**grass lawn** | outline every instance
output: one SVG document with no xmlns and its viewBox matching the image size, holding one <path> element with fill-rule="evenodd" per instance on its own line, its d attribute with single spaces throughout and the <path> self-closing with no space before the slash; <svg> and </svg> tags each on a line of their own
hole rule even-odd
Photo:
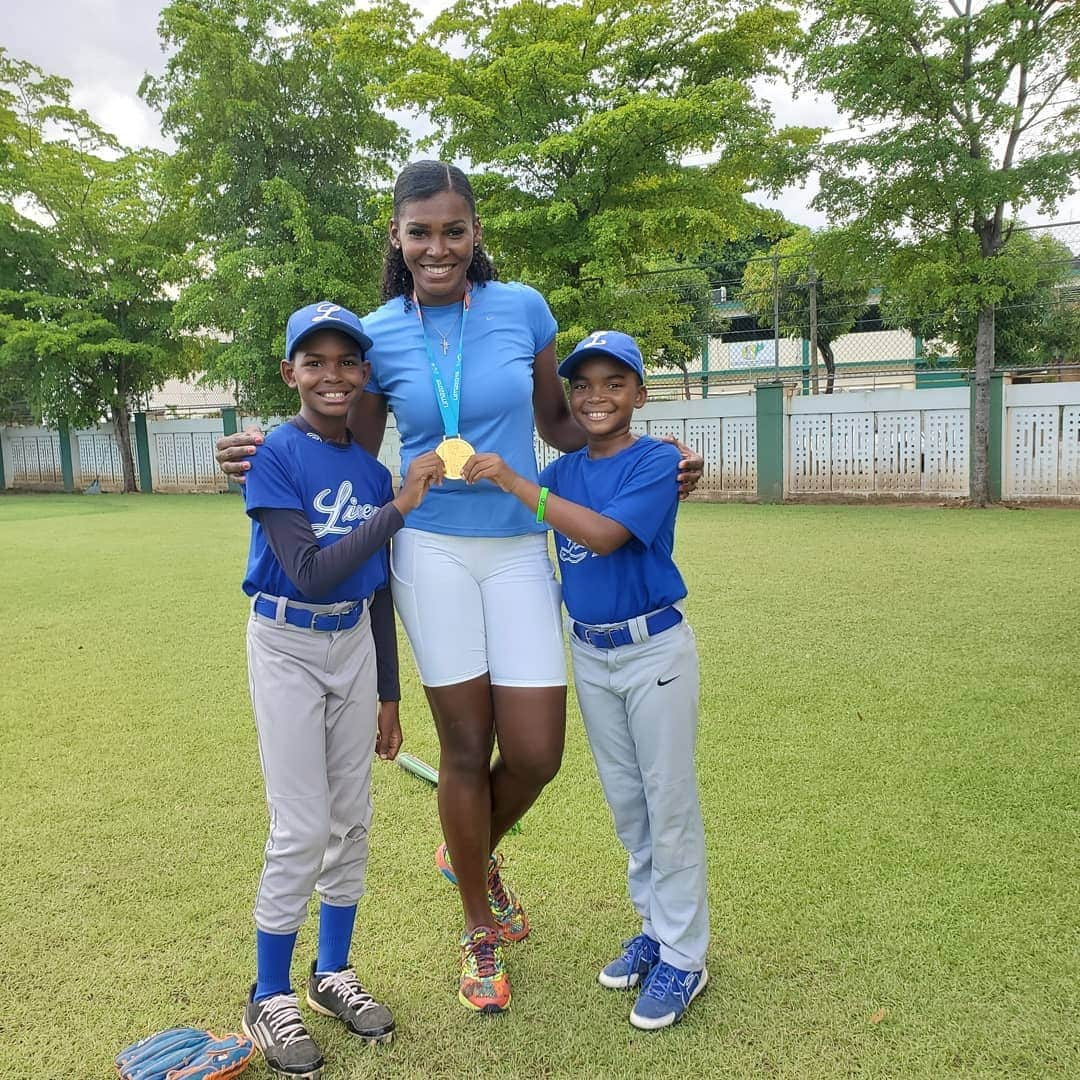
<svg viewBox="0 0 1080 1080">
<path fill-rule="evenodd" d="M 513 1011 L 500 1019 L 471 1017 L 456 1002 L 457 897 L 431 863 L 440 835 L 432 789 L 391 764 L 375 763 L 375 836 L 353 957 L 362 979 L 395 1009 L 399 1037 L 389 1049 L 352 1044 L 330 1020 L 311 1022 L 329 1061 L 324 1078 L 391 1077 L 1080 1077 L 1080 514 L 1069 510 L 977 511 L 923 507 L 687 505 L 681 512 L 678 547 L 703 665 L 699 770 L 709 850 L 712 915 L 711 986 L 675 1030 L 638 1034 L 626 1022 L 633 998 L 600 988 L 594 974 L 637 929 L 625 893 L 624 864 L 573 706 L 563 771 L 505 846 L 507 877 L 524 896 L 535 930 L 510 951 Z M 243 659 L 246 602 L 239 589 L 248 529 L 234 497 L 1 496 L 3 672 L 0 688 L 2 867 L 0 879 L 0 1078 L 108 1078 L 117 1049 L 154 1029 L 185 1023 L 235 1030 L 253 969 L 251 908 L 267 826 Z M 435 736 L 406 649 L 402 717 L 409 751 L 437 763 Z M 294 973 L 298 985 L 314 950 L 311 920 L 301 933 Z M 261 1080 L 270 1075 L 258 1058 L 245 1075 Z"/>
</svg>

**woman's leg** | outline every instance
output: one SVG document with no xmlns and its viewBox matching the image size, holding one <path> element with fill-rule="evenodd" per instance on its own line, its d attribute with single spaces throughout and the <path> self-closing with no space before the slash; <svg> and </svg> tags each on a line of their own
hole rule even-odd
<svg viewBox="0 0 1080 1080">
<path fill-rule="evenodd" d="M 492 851 L 505 833 L 533 804 L 543 789 L 556 775 L 561 763 L 565 736 L 566 686 L 516 687 L 492 686 L 494 706 L 494 722 L 499 754 L 490 771 L 491 802 L 490 847 Z"/>
<path fill-rule="evenodd" d="M 484 675 L 459 684 L 425 688 L 435 721 L 440 742 L 438 802 L 443 834 L 450 852 L 464 910 L 466 930 L 492 925 L 492 914 L 488 903 L 487 884 L 488 857 L 492 848 L 491 825 L 493 806 L 490 763 L 495 731 L 489 678 Z"/>
</svg>

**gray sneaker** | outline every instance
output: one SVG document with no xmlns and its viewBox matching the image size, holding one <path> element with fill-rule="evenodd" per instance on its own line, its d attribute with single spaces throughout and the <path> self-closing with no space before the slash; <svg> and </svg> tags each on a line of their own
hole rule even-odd
<svg viewBox="0 0 1080 1080">
<path fill-rule="evenodd" d="M 395 1027 L 394 1018 L 389 1008 L 378 1002 L 362 987 L 352 967 L 330 973 L 316 973 L 313 963 L 306 996 L 307 1001 L 311 1008 L 320 1013 L 341 1020 L 350 1032 L 371 1044 L 388 1043 L 392 1040 Z"/>
<path fill-rule="evenodd" d="M 253 984 L 242 1022 L 243 1030 L 262 1053 L 268 1067 L 273 1074 L 293 1080 L 320 1080 L 324 1061 L 321 1050 L 308 1033 L 301 1017 L 296 993 L 280 994 L 258 1001 L 253 1000 L 255 988 Z"/>
</svg>

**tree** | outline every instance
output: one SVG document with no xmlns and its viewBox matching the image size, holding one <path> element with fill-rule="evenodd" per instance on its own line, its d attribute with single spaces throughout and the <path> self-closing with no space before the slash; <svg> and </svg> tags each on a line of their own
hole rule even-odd
<svg viewBox="0 0 1080 1080">
<path fill-rule="evenodd" d="M 597 326 L 617 326 L 639 337 L 650 360 L 686 361 L 700 351 L 700 335 L 688 342 L 682 328 L 695 323 L 694 311 L 673 290 L 647 286 L 640 275 L 695 260 L 705 246 L 749 233 L 768 216 L 745 199 L 750 189 L 786 180 L 792 150 L 814 138 L 804 129 L 774 132 L 768 107 L 753 97 L 750 80 L 777 73 L 777 60 L 798 33 L 792 10 L 767 3 L 744 9 L 724 9 L 709 0 L 586 0 L 581 4 L 460 0 L 437 17 L 406 59 L 410 70 L 392 89 L 392 102 L 426 108 L 436 131 L 429 141 L 446 158 L 464 157 L 484 173 L 476 180 L 486 238 L 504 274 L 527 281 L 543 290 L 562 328 L 558 346 L 564 350 Z M 690 155 L 712 164 L 684 164 Z"/>
<path fill-rule="evenodd" d="M 1080 74 L 1080 6 L 1072 0 L 928 0 L 817 0 L 817 17 L 811 27 L 801 75 L 814 88 L 832 94 L 839 108 L 859 124 L 875 124 L 874 130 L 829 145 L 822 150 L 821 190 L 814 203 L 837 221 L 853 221 L 881 247 L 893 245 L 898 235 L 937 250 L 939 236 L 954 245 L 965 272 L 951 277 L 949 302 L 974 315 L 975 409 L 971 499 L 979 506 L 989 502 L 989 381 L 995 353 L 995 306 L 1010 288 L 999 255 L 1011 237 L 1011 222 L 1019 207 L 1035 201 L 1047 212 L 1074 188 L 1080 168 L 1077 85 Z"/>
<path fill-rule="evenodd" d="M 141 397 L 189 366 L 183 343 L 170 333 L 172 304 L 168 297 L 177 259 L 187 239 L 186 220 L 166 195 L 162 183 L 163 154 L 126 149 L 69 102 L 70 83 L 0 52 L 0 99 L 4 165 L 0 178 L 9 205 L 4 212 L 0 235 L 15 255 L 0 278 L 0 364 L 5 372 L 4 395 L 10 400 L 19 386 L 32 413 L 53 423 L 63 419 L 90 426 L 105 417 L 112 420 L 126 491 L 136 490 L 129 420 Z"/>
<path fill-rule="evenodd" d="M 192 200 L 200 239 L 191 252 L 193 277 L 177 304 L 177 324 L 187 332 L 213 335 L 220 343 L 208 357 L 208 370 L 217 379 L 237 382 L 243 402 L 267 414 L 296 404 L 278 377 L 276 359 L 283 355 L 285 322 L 292 310 L 323 297 L 362 312 L 375 303 L 385 236 L 376 184 L 390 175 L 390 162 L 405 150 L 404 130 L 378 110 L 377 92 L 393 73 L 411 26 L 411 11 L 394 0 L 347 16 L 348 0 L 175 0 L 161 12 L 160 35 L 171 53 L 163 76 L 144 80 L 141 95 L 162 112 L 163 128 L 177 143 L 171 181 Z"/>
<path fill-rule="evenodd" d="M 1076 353 L 1077 323 L 1075 305 L 1065 288 L 1071 277 L 1073 257 L 1068 247 L 1049 236 L 1015 230 L 994 259 L 992 274 L 1001 291 L 995 305 L 995 358 L 1013 366 L 1059 362 Z M 978 264 L 975 236 L 966 236 L 960 249 L 947 237 L 902 246 L 889 258 L 881 310 L 886 322 L 909 329 L 937 347 L 947 349 L 966 367 L 974 366 L 978 316 L 976 307 L 965 299 L 965 291 L 980 288 L 970 282 L 971 267 Z"/>
<path fill-rule="evenodd" d="M 833 393 L 835 370 L 832 342 L 851 331 L 867 304 L 870 281 L 843 257 L 844 240 L 839 233 L 812 233 L 808 228 L 800 228 L 771 247 L 768 257 L 746 262 L 739 297 L 745 309 L 757 317 L 760 326 L 772 326 L 777 291 L 780 336 L 796 336 L 816 344 L 824 359 L 827 374 L 826 393 Z M 814 361 L 816 388 L 816 355 Z"/>
</svg>

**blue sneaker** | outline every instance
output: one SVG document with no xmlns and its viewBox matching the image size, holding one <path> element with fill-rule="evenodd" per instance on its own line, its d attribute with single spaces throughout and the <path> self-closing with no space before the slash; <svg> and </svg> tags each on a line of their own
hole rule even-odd
<svg viewBox="0 0 1080 1080">
<path fill-rule="evenodd" d="M 646 978 L 653 967 L 659 960 L 659 942 L 645 934 L 640 934 L 629 940 L 623 942 L 624 948 L 622 955 L 608 964 L 598 975 L 599 984 L 612 989 L 630 989 Z"/>
<path fill-rule="evenodd" d="M 647 976 L 630 1017 L 630 1022 L 634 1027 L 644 1030 L 654 1030 L 669 1026 L 679 1021 L 685 1013 L 690 1004 L 706 986 L 708 981 L 707 970 L 686 971 L 659 960 Z"/>
</svg>

